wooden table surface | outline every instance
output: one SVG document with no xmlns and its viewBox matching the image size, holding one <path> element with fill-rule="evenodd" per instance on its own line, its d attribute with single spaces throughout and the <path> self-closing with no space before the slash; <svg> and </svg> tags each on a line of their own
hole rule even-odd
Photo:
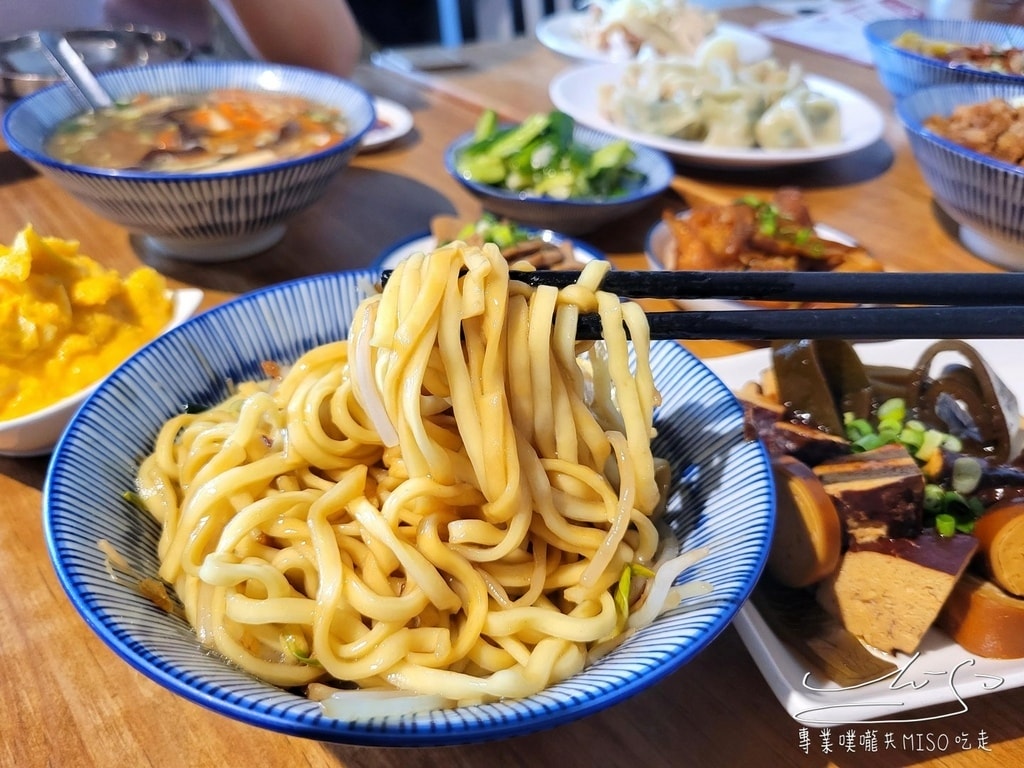
<svg viewBox="0 0 1024 768">
<path fill-rule="evenodd" d="M 1002 690 L 967 702 L 967 712 L 948 719 L 935 710 L 913 713 L 921 722 L 802 730 L 774 697 L 733 628 L 727 628 L 703 653 L 656 686 L 610 709 L 574 723 L 501 742 L 439 749 L 398 750 L 333 745 L 267 732 L 226 718 L 171 694 L 120 660 L 94 635 L 64 595 L 50 564 L 41 524 L 41 500 L 47 459 L 0 459 L 0 661 L 0 766 L 336 766 L 377 768 L 427 766 L 698 766 L 1020 765 L 1024 760 L 1024 689 Z M 243 261 L 201 266 L 153 256 L 123 229 L 99 219 L 0 146 L 0 242 L 8 242 L 29 221 L 40 233 L 81 240 L 82 251 L 123 272 L 143 262 L 158 268 L 173 284 L 202 287 L 207 307 L 251 289 L 300 276 L 367 265 L 389 243 L 426 229 L 431 215 L 448 212 L 474 217 L 480 208 L 444 171 L 441 154 L 449 141 L 472 126 L 482 107 L 493 106 L 511 119 L 550 108 L 546 83 L 570 62 L 527 40 L 466 47 L 471 67 L 418 80 L 366 67 L 356 78 L 373 92 L 404 103 L 415 114 L 415 132 L 383 152 L 361 155 L 331 185 L 323 200 L 293 221 L 284 239 L 269 251 Z M 808 71 L 844 82 L 873 98 L 887 114 L 884 141 L 848 157 L 804 167 L 754 173 L 679 168 L 680 186 L 690 196 L 718 199 L 749 192 L 766 194 L 782 183 L 804 188 L 815 217 L 858 238 L 891 268 L 914 271 L 995 269 L 965 251 L 947 220 L 936 210 L 873 69 L 776 42 L 777 58 L 801 60 Z M 648 210 L 587 237 L 622 267 L 643 267 L 643 237 L 664 208 L 684 205 L 678 195 L 670 192 Z M 744 344 L 707 341 L 688 345 L 701 356 L 715 356 L 745 349 Z M 751 22 L 766 12 L 752 9 L 729 13 L 735 21 Z"/>
</svg>

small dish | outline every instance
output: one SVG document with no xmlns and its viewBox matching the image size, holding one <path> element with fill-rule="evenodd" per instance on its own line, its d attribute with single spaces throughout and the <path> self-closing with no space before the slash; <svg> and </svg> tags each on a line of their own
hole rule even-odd
<svg viewBox="0 0 1024 768">
<path fill-rule="evenodd" d="M 426 252 L 435 248 L 438 240 L 428 231 L 423 231 L 409 236 L 400 240 L 387 248 L 372 262 L 371 269 L 377 272 L 388 269 L 392 269 L 401 261 L 418 252 Z M 573 255 L 577 261 L 583 263 L 594 260 L 605 260 L 606 256 L 600 251 L 585 243 L 572 239 Z M 553 244 L 558 244 L 568 239 L 563 235 L 547 230 L 540 230 L 536 233 L 540 239 Z"/>
<path fill-rule="evenodd" d="M 574 236 L 587 233 L 640 210 L 667 189 L 674 172 L 668 157 L 658 150 L 634 143 L 631 148 L 636 155 L 628 166 L 642 175 L 642 180 L 623 194 L 604 197 L 571 197 L 566 199 L 532 195 L 465 178 L 456 169 L 459 154 L 475 140 L 473 132 L 466 132 L 449 144 L 444 154 L 444 165 L 449 174 L 480 201 L 484 210 L 522 225 L 539 229 L 552 229 Z M 572 137 L 577 144 L 593 150 L 615 141 L 617 136 L 576 123 Z"/>
<path fill-rule="evenodd" d="M 556 13 L 545 17 L 536 25 L 535 36 L 544 46 L 557 53 L 587 62 L 611 62 L 624 60 L 614 52 L 597 49 L 585 42 L 581 29 L 588 16 L 586 12 L 569 11 Z M 770 56 L 772 49 L 771 42 L 764 36 L 747 28 L 720 20 L 708 39 L 721 38 L 735 42 L 742 63 L 754 63 Z"/>
<path fill-rule="evenodd" d="M 364 137 L 360 146 L 360 152 L 370 152 L 383 149 L 409 133 L 414 125 L 413 115 L 406 107 L 394 101 L 380 97 L 373 97 L 373 104 L 376 115 L 376 121 Z"/>
<path fill-rule="evenodd" d="M 46 455 L 53 449 L 65 427 L 78 408 L 101 383 L 102 379 L 88 387 L 45 408 L 17 418 L 0 421 L 0 456 L 17 457 L 28 457 Z M 182 324 L 196 311 L 203 297 L 202 290 L 189 288 L 173 290 L 173 312 L 171 320 L 163 332 Z"/>
<path fill-rule="evenodd" d="M 839 143 L 794 149 L 771 149 L 722 147 L 635 131 L 613 123 L 603 115 L 599 105 L 599 95 L 603 88 L 616 85 L 621 82 L 629 62 L 581 65 L 567 69 L 552 80 L 548 94 L 555 106 L 581 123 L 611 135 L 662 151 L 689 164 L 711 167 L 746 169 L 786 166 L 835 158 L 861 150 L 881 138 L 885 125 L 884 115 L 872 101 L 862 94 L 838 82 L 808 74 L 803 78 L 811 90 L 837 100 L 843 134 Z"/>
</svg>

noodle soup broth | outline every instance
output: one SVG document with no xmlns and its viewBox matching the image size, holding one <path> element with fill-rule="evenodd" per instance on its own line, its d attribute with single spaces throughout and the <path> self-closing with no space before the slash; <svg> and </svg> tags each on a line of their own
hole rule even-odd
<svg viewBox="0 0 1024 768">
<path fill-rule="evenodd" d="M 337 110 L 302 96 L 278 92 L 228 88 L 219 88 L 204 92 L 157 95 L 141 92 L 108 108 L 81 113 L 61 122 L 46 141 L 46 152 L 60 162 L 91 167 L 173 173 L 210 173 L 245 169 L 309 155 L 342 142 L 348 134 L 345 117 Z"/>
</svg>

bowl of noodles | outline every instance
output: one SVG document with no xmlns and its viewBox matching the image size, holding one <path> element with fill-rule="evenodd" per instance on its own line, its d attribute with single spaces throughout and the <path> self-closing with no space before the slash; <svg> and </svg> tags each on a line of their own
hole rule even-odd
<svg viewBox="0 0 1024 768">
<path fill-rule="evenodd" d="M 4 114 L 3 133 L 9 149 L 95 212 L 137 234 L 147 249 L 176 259 L 209 262 L 243 258 L 270 248 L 283 237 L 288 219 L 320 200 L 332 179 L 347 166 L 376 120 L 371 98 L 360 86 L 324 72 L 254 61 L 210 61 L 157 64 L 103 72 L 97 77 L 115 103 L 109 108 L 88 111 L 71 89 L 60 83 L 16 101 Z"/>
<path fill-rule="evenodd" d="M 119 657 L 178 695 L 255 726 L 330 742 L 382 746 L 446 745 L 504 738 L 554 726 L 599 711 L 651 686 L 702 651 L 732 620 L 763 568 L 772 533 L 774 496 L 769 466 L 761 444 L 744 439 L 742 409 L 724 384 L 679 344 L 645 341 L 646 318 L 636 306 L 595 290 L 608 263 L 594 260 L 562 299 L 510 279 L 498 248 L 455 245 L 412 257 L 395 268 L 381 292 L 372 271 L 330 273 L 270 287 L 216 307 L 157 340 L 125 363 L 85 403 L 57 446 L 44 488 L 44 524 L 53 565 L 72 604 Z M 574 321 L 578 310 L 600 312 L 605 339 L 576 345 Z"/>
</svg>

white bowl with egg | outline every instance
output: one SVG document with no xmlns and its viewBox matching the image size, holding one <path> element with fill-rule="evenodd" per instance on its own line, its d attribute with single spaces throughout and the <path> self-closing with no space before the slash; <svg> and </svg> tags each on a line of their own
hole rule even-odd
<svg viewBox="0 0 1024 768">
<path fill-rule="evenodd" d="M 347 165 L 376 120 L 372 100 L 363 89 L 346 80 L 318 71 L 251 61 L 230 62 L 190 62 L 123 69 L 98 75 L 99 81 L 117 102 L 141 94 L 158 95 L 203 93 L 225 88 L 291 94 L 341 114 L 347 131 L 342 141 L 300 156 L 283 159 L 263 158 L 257 166 L 192 172 L 87 166 L 60 161 L 49 152 L 48 139 L 61 124 L 84 110 L 75 93 L 65 85 L 55 85 L 16 102 L 5 114 L 2 132 L 9 148 L 94 211 L 144 237 L 147 245 L 160 254 L 193 261 L 218 261 L 246 257 L 270 247 L 283 236 L 287 220 L 320 199 L 333 177 Z"/>
<path fill-rule="evenodd" d="M 46 455 L 52 451 L 64 430 L 80 406 L 98 388 L 102 379 L 50 405 L 22 416 L 0 420 L 0 456 L 15 457 L 30 457 Z M 203 296 L 203 291 L 193 288 L 172 290 L 172 316 L 165 330 L 178 326 L 190 317 L 198 308 Z"/>
</svg>

